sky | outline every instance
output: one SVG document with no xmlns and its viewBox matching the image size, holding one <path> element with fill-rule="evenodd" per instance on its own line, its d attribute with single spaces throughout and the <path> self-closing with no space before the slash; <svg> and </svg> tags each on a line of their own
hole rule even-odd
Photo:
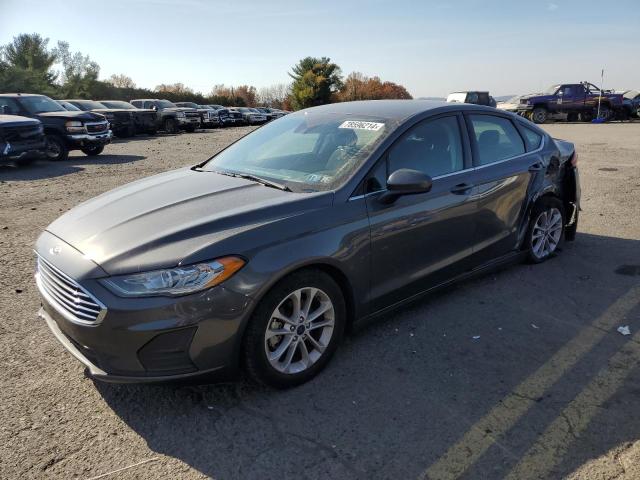
<svg viewBox="0 0 640 480">
<path fill-rule="evenodd" d="M 298 60 L 307 56 L 327 56 L 341 67 L 344 74 L 356 71 L 404 85 L 414 97 L 443 96 L 457 90 L 489 90 L 494 96 L 538 92 L 554 83 L 588 81 L 599 84 L 601 69 L 605 69 L 604 88 L 640 88 L 640 0 L 525 0 L 379 0 L 361 1 L 339 0 L 209 0 L 110 0 L 85 4 L 75 1 L 51 0 L 0 0 L 0 44 L 7 44 L 16 34 L 38 32 L 54 45 L 60 40 L 69 41 L 71 50 L 87 54 L 101 66 L 100 79 L 121 72 L 131 77 L 139 87 L 152 88 L 159 84 L 179 82 L 207 94 L 215 84 L 264 86 L 291 81 L 287 74 Z"/>
</svg>

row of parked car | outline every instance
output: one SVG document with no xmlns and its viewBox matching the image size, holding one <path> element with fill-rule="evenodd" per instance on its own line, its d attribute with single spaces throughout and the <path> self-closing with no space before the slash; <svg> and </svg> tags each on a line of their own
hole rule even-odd
<svg viewBox="0 0 640 480">
<path fill-rule="evenodd" d="M 155 134 L 161 130 L 171 134 L 183 131 L 192 132 L 200 128 L 224 127 L 234 125 L 258 125 L 285 115 L 290 112 L 270 108 L 224 107 L 220 105 L 200 105 L 190 102 L 173 103 L 163 99 L 134 99 L 129 102 L 114 100 L 82 100 L 78 99 L 54 100 L 44 95 L 28 94 L 1 94 L 0 99 L 0 163 L 27 164 L 38 158 L 46 157 L 51 160 L 65 160 L 71 150 L 80 150 L 88 156 L 99 155 L 114 136 L 121 137 L 130 137 L 137 134 Z"/>
</svg>

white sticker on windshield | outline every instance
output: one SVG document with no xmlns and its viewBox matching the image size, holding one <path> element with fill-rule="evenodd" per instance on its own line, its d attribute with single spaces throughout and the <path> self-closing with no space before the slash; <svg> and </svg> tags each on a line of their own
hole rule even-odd
<svg viewBox="0 0 640 480">
<path fill-rule="evenodd" d="M 361 121 L 345 121 L 337 128 L 352 129 L 367 130 L 376 131 L 380 130 L 385 125 L 382 123 L 371 122 Z"/>
</svg>

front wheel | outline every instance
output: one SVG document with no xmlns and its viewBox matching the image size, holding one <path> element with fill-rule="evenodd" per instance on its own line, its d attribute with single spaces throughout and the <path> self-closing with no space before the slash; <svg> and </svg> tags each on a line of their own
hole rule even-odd
<svg viewBox="0 0 640 480">
<path fill-rule="evenodd" d="M 531 116 L 532 121 L 537 124 L 543 124 L 547 121 L 548 117 L 548 113 L 546 109 L 545 108 L 541 108 L 539 107 L 534 109 Z"/>
<path fill-rule="evenodd" d="M 179 132 L 179 129 L 177 121 L 173 118 L 169 118 L 164 121 L 164 129 L 167 133 L 171 134 L 175 134 Z"/>
<path fill-rule="evenodd" d="M 90 146 L 82 148 L 81 150 L 85 155 L 90 156 L 94 156 L 98 155 L 102 153 L 104 149 L 104 145 L 96 145 L 94 146 Z"/>
<path fill-rule="evenodd" d="M 323 272 L 315 270 L 309 270 L 292 274 L 279 283 L 262 299 L 249 323 L 244 341 L 244 362 L 249 375 L 258 382 L 277 388 L 288 388 L 308 381 L 320 372 L 328 362 L 337 348 L 343 334 L 346 321 L 346 311 L 344 299 L 340 288 L 330 276 Z"/>
<path fill-rule="evenodd" d="M 542 198 L 535 206 L 532 213 L 530 225 L 527 237 L 528 259 L 534 263 L 540 263 L 548 259 L 556 253 L 560 245 L 563 238 L 565 221 L 564 218 L 564 209 L 562 203 L 558 199 L 552 198 Z"/>
<path fill-rule="evenodd" d="M 51 134 L 45 136 L 46 147 L 45 151 L 47 159 L 54 161 L 62 161 L 67 159 L 69 154 L 69 150 L 65 143 L 64 139 L 60 136 Z"/>
</svg>

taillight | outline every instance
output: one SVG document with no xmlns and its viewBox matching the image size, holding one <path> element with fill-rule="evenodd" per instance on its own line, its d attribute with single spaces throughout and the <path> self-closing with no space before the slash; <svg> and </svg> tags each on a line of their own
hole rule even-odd
<svg viewBox="0 0 640 480">
<path fill-rule="evenodd" d="M 578 156 L 577 152 L 574 152 L 571 158 L 571 165 L 574 167 L 576 167 L 578 162 Z"/>
</svg>

